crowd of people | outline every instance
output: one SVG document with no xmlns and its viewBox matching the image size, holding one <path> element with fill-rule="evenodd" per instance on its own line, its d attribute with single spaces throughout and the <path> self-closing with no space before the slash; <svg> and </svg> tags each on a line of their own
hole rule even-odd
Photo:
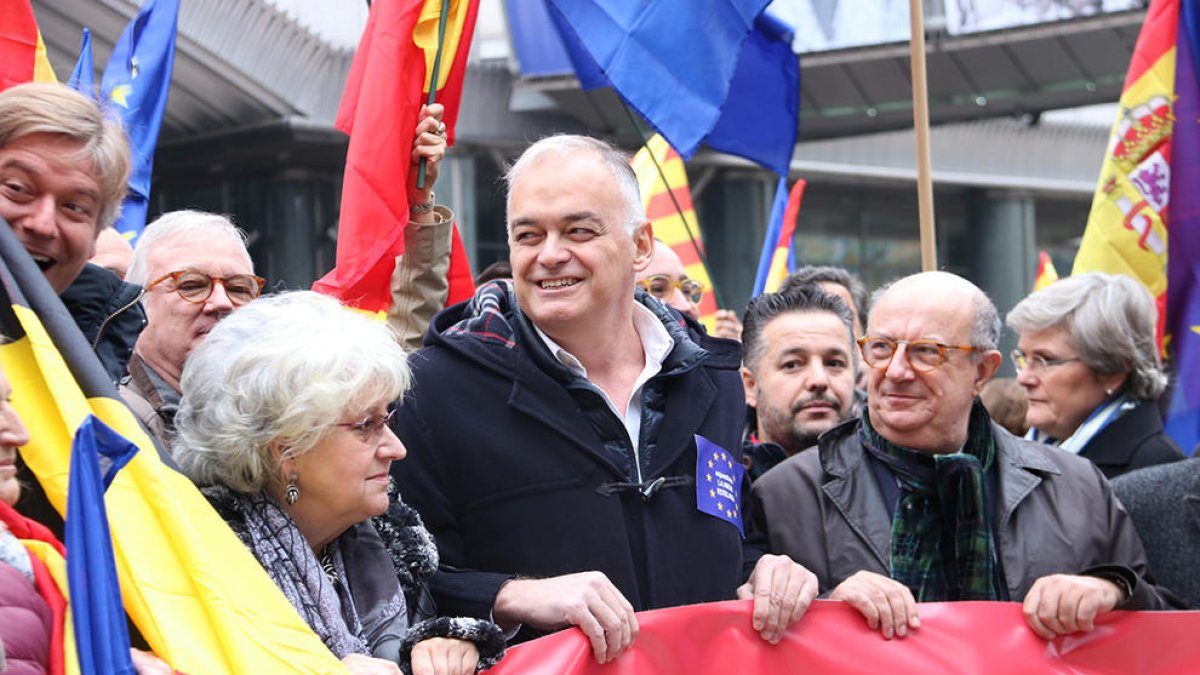
<svg viewBox="0 0 1200 675">
<path fill-rule="evenodd" d="M 751 600 L 751 628 L 776 644 L 818 596 L 846 602 L 887 639 L 919 634 L 921 602 L 983 600 L 1021 603 L 1029 629 L 1045 639 L 1093 629 L 1099 616 L 1114 609 L 1167 610 L 1200 605 L 1200 587 L 1189 569 L 1200 550 L 1200 472 L 1163 431 L 1157 404 L 1167 385 L 1155 338 L 1156 307 L 1145 288 L 1129 278 L 1092 272 L 1063 280 L 1025 298 L 1006 317 L 1020 344 L 1010 355 L 1018 377 L 991 396 L 985 394 L 1001 365 L 1002 317 L 984 291 L 948 271 L 912 274 L 874 291 L 843 268 L 806 267 L 751 303 L 741 319 L 723 311 L 711 336 L 697 319 L 701 288 L 647 222 L 628 157 L 602 140 L 554 135 L 527 148 L 505 175 L 509 268 L 492 270 L 470 301 L 445 308 L 452 214 L 432 193 L 446 145 L 441 106 L 425 106 L 414 131 L 412 161 L 428 160 L 426 184 L 405 186 L 411 210 L 404 255 L 397 259 L 387 322 L 375 321 L 311 291 L 264 294 L 242 232 L 224 216 L 193 211 L 168 212 L 149 224 L 133 250 L 97 245 L 119 210 L 131 161 L 122 134 L 91 100 L 60 86 L 31 84 L 0 92 L 0 213 L 63 301 L 167 462 L 190 478 L 325 645 L 354 673 L 470 673 L 498 662 L 507 645 L 575 625 L 604 664 L 635 644 L 641 610 L 737 598 Z M 13 672 L 47 672 L 50 637 L 63 612 L 22 540 L 55 541 L 59 521 L 16 456 L 28 438 L 0 378 L 0 650 Z M 170 670 L 152 654 L 134 650 L 139 673 Z"/>
</svg>

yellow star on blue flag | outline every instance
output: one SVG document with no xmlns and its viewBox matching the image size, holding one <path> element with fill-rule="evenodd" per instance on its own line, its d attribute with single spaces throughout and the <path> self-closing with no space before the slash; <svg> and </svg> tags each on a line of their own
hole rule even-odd
<svg viewBox="0 0 1200 675">
<path fill-rule="evenodd" d="M 740 504 L 742 496 L 742 484 L 745 467 L 730 454 L 702 436 L 696 435 L 697 457 L 696 485 L 697 509 L 703 513 L 716 517 L 732 524 L 744 535 Z M 700 475 L 704 476 L 704 481 L 699 480 Z"/>
</svg>

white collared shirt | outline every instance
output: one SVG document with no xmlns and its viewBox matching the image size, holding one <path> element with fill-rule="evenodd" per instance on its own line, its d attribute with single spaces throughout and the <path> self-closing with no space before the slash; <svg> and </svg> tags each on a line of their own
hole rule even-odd
<svg viewBox="0 0 1200 675">
<path fill-rule="evenodd" d="M 633 323 L 642 345 L 645 365 L 636 380 L 625 411 L 618 410 L 606 392 L 597 387 L 611 411 L 623 422 L 634 450 L 636 460 L 638 456 L 642 410 L 641 392 L 645 384 L 661 371 L 663 362 L 674 346 L 674 342 L 666 328 L 652 311 L 640 304 L 634 303 Z M 587 372 L 580 360 L 559 345 L 534 324 L 534 329 L 555 358 L 573 372 L 588 378 Z M 640 462 L 635 462 L 638 466 L 638 476 L 641 481 Z"/>
</svg>

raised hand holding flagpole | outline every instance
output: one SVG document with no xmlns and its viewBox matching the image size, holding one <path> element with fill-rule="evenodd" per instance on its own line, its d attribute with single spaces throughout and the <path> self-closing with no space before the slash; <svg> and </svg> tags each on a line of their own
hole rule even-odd
<svg viewBox="0 0 1200 675">
<path fill-rule="evenodd" d="M 431 105 L 435 103 L 445 38 L 447 18 L 449 11 L 449 0 L 442 0 L 441 10 L 439 14 L 436 45 L 432 69 L 432 73 L 426 105 Z M 419 160 L 416 188 L 424 189 L 427 170 L 427 159 L 423 157 Z M 443 122 L 437 133 L 445 134 L 445 126 Z M 428 52 L 430 47 L 422 44 L 423 49 Z"/>
</svg>

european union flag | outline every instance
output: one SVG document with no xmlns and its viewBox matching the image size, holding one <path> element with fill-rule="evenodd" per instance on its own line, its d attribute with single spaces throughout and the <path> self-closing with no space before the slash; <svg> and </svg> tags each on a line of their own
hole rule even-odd
<svg viewBox="0 0 1200 675">
<path fill-rule="evenodd" d="M 94 77 L 94 69 L 92 51 L 91 34 L 89 29 L 85 27 L 82 31 L 82 37 L 79 57 L 68 82 L 68 86 L 90 97 L 96 97 Z"/>
<path fill-rule="evenodd" d="M 701 143 L 754 160 L 780 173 L 786 173 L 796 138 L 799 75 L 798 62 L 791 48 L 790 29 L 779 21 L 761 16 L 768 0 L 657 0 L 653 2 L 629 2 L 625 0 L 546 0 L 583 89 L 609 85 L 685 158 L 691 158 Z M 538 51 L 538 57 L 555 56 Z M 535 18 L 522 14 L 524 20 Z"/>
<path fill-rule="evenodd" d="M 144 228 L 150 190 L 154 153 L 168 96 L 174 59 L 179 0 L 145 0 L 139 12 L 120 37 L 105 68 L 101 83 L 102 96 L 122 117 L 128 132 L 133 156 L 133 170 L 130 178 L 129 193 L 116 229 L 135 240 Z"/>
<path fill-rule="evenodd" d="M 1195 2 L 1182 2 L 1181 6 L 1176 46 L 1175 119 L 1172 141 L 1170 221 L 1168 231 L 1168 323 L 1175 368 L 1175 387 L 1165 426 L 1167 432 L 1186 453 L 1193 453 L 1200 441 L 1200 193 L 1195 189 L 1200 179 L 1200 77 L 1196 60 L 1200 53 L 1200 10 Z"/>
<path fill-rule="evenodd" d="M 134 670 L 130 655 L 130 644 L 117 574 L 104 497 L 104 493 L 118 470 L 138 451 L 138 447 L 90 414 L 79 427 L 72 445 L 64 536 L 68 582 L 80 669 L 84 673 L 134 674 Z M 98 455 L 106 456 L 112 462 L 102 481 Z"/>
<path fill-rule="evenodd" d="M 694 435 L 697 448 L 696 489 L 698 510 L 731 523 L 744 535 L 741 507 L 741 490 L 743 475 L 745 469 L 741 461 L 714 443 L 699 435 Z"/>
</svg>

